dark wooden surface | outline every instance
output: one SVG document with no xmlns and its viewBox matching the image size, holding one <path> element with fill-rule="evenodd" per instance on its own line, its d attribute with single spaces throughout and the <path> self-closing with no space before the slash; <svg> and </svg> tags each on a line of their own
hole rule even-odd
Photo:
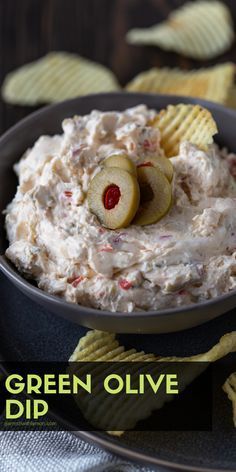
<svg viewBox="0 0 236 472">
<path fill-rule="evenodd" d="M 203 62 L 192 61 L 172 53 L 163 52 L 159 48 L 130 46 L 125 42 L 125 33 L 132 27 L 146 27 L 166 18 L 169 11 L 183 4 L 185 0 L 0 0 L 0 78 L 1 84 L 7 72 L 25 63 L 36 59 L 51 50 L 65 50 L 77 53 L 101 63 L 111 68 L 123 85 L 137 73 L 152 66 L 169 65 L 185 68 L 198 67 L 228 60 L 236 61 L 236 43 L 227 53 L 213 61 Z M 0 133 L 31 112 L 33 108 L 16 107 L 4 104 L 1 99 L 0 104 Z M 236 0 L 224 0 L 230 8 L 236 25 Z"/>
</svg>

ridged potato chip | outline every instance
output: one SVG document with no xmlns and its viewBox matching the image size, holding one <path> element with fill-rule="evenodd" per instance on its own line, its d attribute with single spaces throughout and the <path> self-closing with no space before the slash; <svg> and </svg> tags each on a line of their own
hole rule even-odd
<svg viewBox="0 0 236 472">
<path fill-rule="evenodd" d="M 226 100 L 226 105 L 230 108 L 236 109 L 236 87 L 234 84 L 230 89 L 228 93 L 227 102 Z"/>
<path fill-rule="evenodd" d="M 114 333 L 109 333 L 96 330 L 92 330 L 87 332 L 85 336 L 81 338 L 73 353 L 69 359 L 69 362 L 91 362 L 96 361 L 101 362 L 105 362 L 103 353 L 105 352 L 110 354 L 109 361 L 114 362 L 122 360 L 126 362 L 133 361 L 145 361 L 172 362 L 190 362 L 194 361 L 199 362 L 214 362 L 222 358 L 228 354 L 236 352 L 236 331 L 231 332 L 226 334 L 221 337 L 218 343 L 205 353 L 184 357 L 178 357 L 174 356 L 164 357 L 150 353 L 146 354 L 142 351 L 138 352 L 134 349 L 126 350 L 124 346 L 119 343 Z M 117 348 L 119 348 L 120 352 L 117 357 Z M 133 356 L 133 354 L 140 356 L 140 358 Z M 129 358 L 130 355 L 132 359 Z"/>
<path fill-rule="evenodd" d="M 153 68 L 138 75 L 126 85 L 126 90 L 133 92 L 142 92 L 168 94 L 196 97 L 217 102 L 224 104 L 227 104 L 229 99 L 228 97 L 234 82 L 235 65 L 230 62 L 203 69 L 187 71 L 183 71 L 179 69 L 161 68 Z"/>
<path fill-rule="evenodd" d="M 81 392 L 75 396 L 75 400 L 83 412 L 86 419 L 95 427 L 106 431 L 111 434 L 120 435 L 126 430 L 134 428 L 137 422 L 150 416 L 153 411 L 161 408 L 167 402 L 173 399 L 174 395 L 170 395 L 166 396 L 165 391 L 161 390 L 157 396 L 154 396 L 151 390 L 147 390 L 143 396 L 139 396 L 126 395 L 125 392 L 121 393 L 114 406 L 114 397 L 101 388 L 101 378 L 104 378 L 113 373 L 111 363 L 111 368 L 99 365 L 97 370 L 89 368 L 89 372 L 93 380 L 93 395 L 88 397 L 85 392 Z M 140 374 L 149 374 L 154 378 L 164 374 L 173 373 L 173 367 L 173 363 L 151 362 L 147 362 L 140 364 L 140 362 L 129 363 L 128 372 L 132 378 L 132 386 L 138 386 Z M 179 363 L 174 369 L 179 379 L 178 389 L 181 391 L 208 367 L 208 363 L 188 364 Z M 127 365 L 122 362 L 115 368 L 115 373 L 124 379 L 127 372 Z M 77 375 L 81 375 L 80 368 Z"/>
<path fill-rule="evenodd" d="M 228 399 L 232 402 L 233 412 L 233 422 L 236 429 L 236 372 L 231 374 L 224 384 L 223 387 L 224 392 L 228 395 Z"/>
<path fill-rule="evenodd" d="M 185 364 L 181 366 L 179 372 L 181 380 L 179 387 L 180 392 L 199 375 L 207 367 L 208 363 L 217 361 L 228 354 L 236 351 L 236 331 L 227 334 L 222 337 L 218 343 L 205 353 L 187 357 L 159 357 L 153 354 L 146 355 L 142 351 L 138 353 L 135 349 L 127 350 L 115 340 L 115 335 L 98 331 L 89 331 L 79 342 L 77 347 L 71 357 L 69 361 L 80 362 L 85 362 L 96 361 L 101 362 L 105 360 L 102 352 L 101 347 L 105 349 L 106 353 L 110 353 L 109 361 L 125 361 L 127 362 L 134 361 L 134 366 L 129 370 L 135 385 L 135 378 L 137 381 L 140 370 L 140 365 L 135 362 L 147 361 L 147 372 L 156 375 L 164 372 L 168 372 L 169 366 L 163 363 L 173 362 L 178 363 L 190 363 L 195 362 L 193 365 Z M 86 419 L 95 427 L 106 430 L 109 434 L 120 436 L 125 430 L 133 428 L 140 420 L 149 417 L 153 410 L 162 408 L 165 402 L 172 400 L 173 395 L 169 395 L 167 400 L 166 395 L 133 396 L 124 395 L 120 397 L 116 404 L 116 408 L 115 413 L 112 404 L 112 400 L 100 387 L 100 377 L 101 371 L 104 376 L 104 367 L 98 367 L 94 364 L 91 368 L 90 373 L 93 378 L 93 384 L 97 386 L 96 395 L 88 396 L 82 392 L 79 396 L 75 396 L 75 400 L 81 408 Z M 116 368 L 116 372 L 121 376 L 125 374 L 125 368 L 123 362 Z M 112 370 L 107 366 L 107 376 Z M 112 425 L 115 425 L 115 430 L 110 429 Z M 117 349 L 120 349 L 118 356 Z"/>
<path fill-rule="evenodd" d="M 112 72 L 104 66 L 76 55 L 63 52 L 52 52 L 38 60 L 20 67 L 19 69 L 8 74 L 3 84 L 2 91 L 2 95 L 5 101 L 9 103 L 23 105 L 34 105 L 42 103 L 55 102 L 64 100 L 78 96 L 94 93 L 115 91 L 119 89 L 118 83 Z"/>
<path fill-rule="evenodd" d="M 112 361 L 126 361 L 124 362 L 136 361 L 155 360 L 156 356 L 153 354 L 146 354 L 142 351 L 138 353 L 135 349 L 131 349 L 126 352 L 124 346 L 120 346 L 118 341 L 115 339 L 116 335 L 112 333 L 108 333 L 94 330 L 95 331 L 90 331 L 80 340 L 78 345 L 69 360 L 69 361 L 74 362 L 87 362 L 97 361 L 101 362 Z"/>
<path fill-rule="evenodd" d="M 179 104 L 177 105 L 170 105 L 165 109 L 161 110 L 157 115 L 151 125 L 156 127 L 160 130 L 161 136 L 161 146 L 167 157 L 172 157 L 178 155 L 180 142 L 188 141 L 204 150 L 213 142 L 213 136 L 218 132 L 216 124 L 210 112 L 199 105 L 183 104 Z"/>
<path fill-rule="evenodd" d="M 233 24 L 230 11 L 225 4 L 219 1 L 214 1 L 200 0 L 193 2 L 189 2 L 171 13 L 166 21 L 146 29 L 134 29 L 128 32 L 127 37 L 127 41 L 132 44 L 140 44 L 155 45 L 166 50 L 174 51 L 183 55 L 194 59 L 203 60 L 211 59 L 221 54 L 229 49 L 234 39 L 234 35 Z"/>
</svg>

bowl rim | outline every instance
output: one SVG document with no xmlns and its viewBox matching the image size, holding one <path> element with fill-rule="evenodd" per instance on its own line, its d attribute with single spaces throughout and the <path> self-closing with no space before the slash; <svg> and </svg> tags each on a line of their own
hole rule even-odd
<svg viewBox="0 0 236 472">
<path fill-rule="evenodd" d="M 70 308 L 70 310 L 77 312 L 82 310 L 86 313 L 93 315 L 107 317 L 115 316 L 117 319 L 120 315 L 124 319 L 128 320 L 134 317 L 136 319 L 146 317 L 168 316 L 193 311 L 197 309 L 207 308 L 236 296 L 236 289 L 219 296 L 193 304 L 157 310 L 144 310 L 128 312 L 114 312 L 91 307 L 67 301 L 59 296 L 51 294 L 32 284 L 19 273 L 17 269 L 13 267 L 4 254 L 0 255 L 0 270 L 21 289 L 31 294 L 33 298 L 37 298 L 58 305 Z M 190 103 L 199 104 L 208 108 L 212 111 L 217 110 L 227 114 L 233 118 L 231 119 L 236 119 L 236 110 L 228 108 L 218 103 L 196 98 L 183 96 L 160 94 L 154 94 L 131 92 L 116 92 L 96 94 L 92 94 L 74 98 L 45 106 L 35 111 L 24 118 L 8 129 L 0 138 L 0 147 L 4 145 L 5 141 L 16 131 L 18 132 L 28 124 L 32 126 L 34 121 L 49 111 L 54 111 L 79 101 L 88 100 L 105 99 L 124 98 L 124 96 L 132 96 L 140 98 L 140 105 L 142 102 L 142 98 L 156 101 L 160 98 L 169 101 L 170 105 L 172 101 L 180 103 Z"/>
</svg>

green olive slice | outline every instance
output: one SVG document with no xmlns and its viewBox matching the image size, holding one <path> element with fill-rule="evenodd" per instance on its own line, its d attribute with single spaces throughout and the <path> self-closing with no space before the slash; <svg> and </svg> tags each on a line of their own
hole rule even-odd
<svg viewBox="0 0 236 472">
<path fill-rule="evenodd" d="M 136 176 L 137 176 L 137 172 L 135 164 L 126 155 L 120 154 L 116 154 L 118 155 L 113 155 L 104 160 L 103 164 L 107 167 L 115 167 L 120 168 L 127 171 Z"/>
<path fill-rule="evenodd" d="M 94 177 L 90 184 L 87 196 L 88 198 L 88 204 L 91 212 L 95 214 L 103 225 L 110 229 L 114 229 L 126 227 L 131 223 L 138 209 L 140 200 L 140 192 L 138 183 L 136 177 L 123 169 L 120 168 L 106 167 Z"/>
<path fill-rule="evenodd" d="M 158 168 L 164 173 L 170 183 L 172 181 L 174 172 L 172 163 L 171 162 L 169 158 L 168 160 L 165 156 L 159 155 L 160 156 L 150 157 L 146 157 L 143 163 L 139 165 L 138 164 L 138 168 L 143 167 L 148 167 L 148 166 L 152 167 L 156 167 Z"/>
<path fill-rule="evenodd" d="M 138 168 L 138 180 L 140 188 L 140 206 L 133 222 L 134 224 L 143 226 L 144 225 L 153 224 L 163 218 L 170 208 L 172 199 L 172 193 L 171 186 L 164 174 L 160 171 L 158 167 L 153 167 L 146 166 Z"/>
</svg>

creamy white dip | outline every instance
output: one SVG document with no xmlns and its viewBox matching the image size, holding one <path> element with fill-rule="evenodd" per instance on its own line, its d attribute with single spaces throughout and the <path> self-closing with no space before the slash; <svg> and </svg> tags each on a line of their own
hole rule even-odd
<svg viewBox="0 0 236 472">
<path fill-rule="evenodd" d="M 158 130 L 147 125 L 148 121 L 155 116 L 155 112 L 142 105 L 122 112 L 106 112 L 93 111 L 90 115 L 63 120 L 63 135 L 40 137 L 32 149 L 28 150 L 15 167 L 19 180 L 16 196 L 7 208 L 6 227 L 10 245 L 6 252 L 7 256 L 26 277 L 36 280 L 41 289 L 60 296 L 71 302 L 112 311 L 154 310 L 199 302 L 236 289 L 236 184 L 232 175 L 235 169 L 235 156 L 220 152 L 215 145 L 206 153 L 186 142 L 181 145 L 179 155 L 171 159 L 175 171 L 173 185 L 173 208 L 159 223 L 143 227 L 131 225 L 123 230 L 115 231 L 104 228 L 89 210 L 86 198 L 89 182 L 101 168 L 102 161 L 108 156 L 125 152 L 138 165 L 145 156 L 158 154 L 160 137 Z"/>
</svg>

